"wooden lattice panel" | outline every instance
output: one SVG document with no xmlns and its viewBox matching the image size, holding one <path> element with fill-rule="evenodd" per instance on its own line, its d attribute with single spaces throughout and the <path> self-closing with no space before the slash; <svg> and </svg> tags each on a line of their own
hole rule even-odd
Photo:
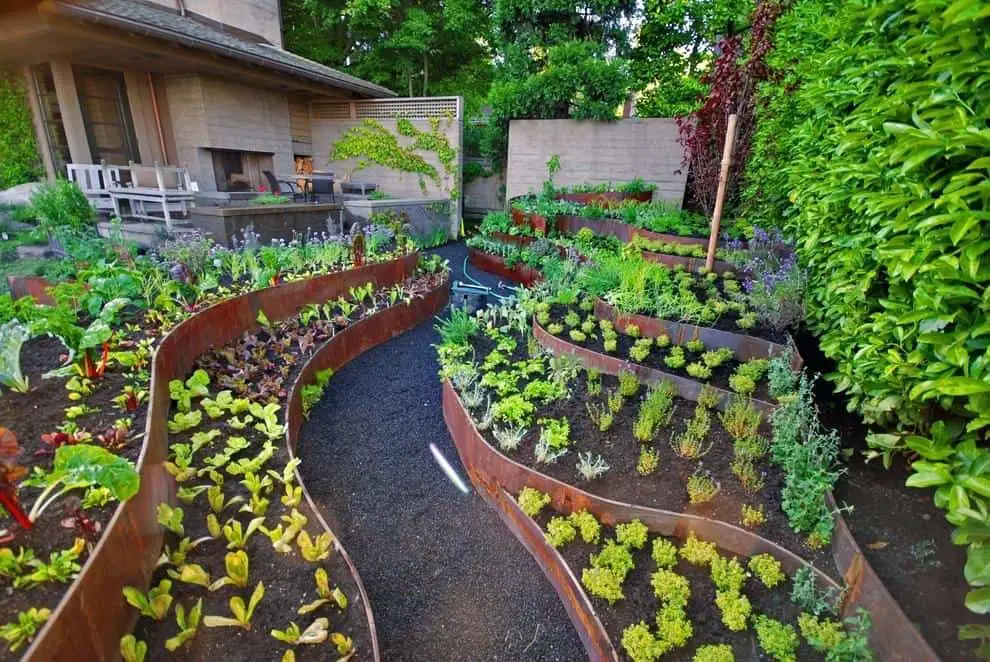
<svg viewBox="0 0 990 662">
<path fill-rule="evenodd" d="M 445 118 L 451 117 L 458 119 L 458 101 L 456 97 L 425 97 L 425 98 L 379 99 L 348 102 L 319 102 L 313 104 L 313 116 L 317 119 L 367 119 L 383 120 L 403 118 L 414 119 Z"/>
</svg>

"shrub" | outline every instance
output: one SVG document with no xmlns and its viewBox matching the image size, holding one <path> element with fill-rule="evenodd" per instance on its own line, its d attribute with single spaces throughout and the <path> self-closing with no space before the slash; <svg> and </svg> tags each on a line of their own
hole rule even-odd
<svg viewBox="0 0 990 662">
<path fill-rule="evenodd" d="M 691 533 L 679 551 L 680 556 L 688 562 L 694 565 L 709 565 L 714 558 L 718 557 L 717 547 L 714 543 L 700 540 Z"/>
<path fill-rule="evenodd" d="M 19 75 L 0 73 L 0 191 L 23 183 L 35 180 L 43 175 L 27 95 Z"/>
<path fill-rule="evenodd" d="M 736 632 L 746 630 L 747 622 L 751 612 L 751 603 L 746 596 L 734 591 L 717 591 L 716 596 L 716 605 L 720 610 L 723 624 L 730 630 Z"/>
<path fill-rule="evenodd" d="M 641 549 L 646 545 L 648 534 L 648 528 L 640 520 L 633 520 L 627 523 L 619 524 L 616 527 L 616 538 L 618 542 L 636 549 Z"/>
<path fill-rule="evenodd" d="M 88 200 L 77 185 L 64 179 L 59 178 L 53 182 L 44 184 L 31 196 L 30 205 L 32 212 L 40 221 L 40 227 L 48 233 L 53 234 L 61 230 L 80 231 L 90 226 L 94 217 L 94 211 Z"/>
<path fill-rule="evenodd" d="M 757 615 L 754 620 L 754 626 L 761 649 L 778 662 L 796 662 L 796 652 L 799 642 L 797 634 L 792 626 L 782 623 L 764 615 Z"/>
<path fill-rule="evenodd" d="M 559 548 L 573 541 L 576 536 L 576 530 L 574 526 L 567 518 L 559 516 L 554 516 L 548 523 L 545 538 L 548 543 L 555 548 Z"/>
<path fill-rule="evenodd" d="M 520 492 L 517 498 L 517 502 L 524 513 L 531 517 L 535 517 L 544 507 L 550 503 L 551 499 L 549 495 L 529 487 L 524 487 Z"/>
<path fill-rule="evenodd" d="M 759 580 L 768 588 L 772 588 L 786 580 L 786 576 L 782 570 L 780 562 L 770 554 L 764 553 L 752 556 L 748 563 L 748 567 Z"/>
<path fill-rule="evenodd" d="M 729 644 L 707 644 L 699 647 L 692 658 L 692 662 L 734 662 L 735 660 L 732 648 Z"/>
<path fill-rule="evenodd" d="M 583 541 L 590 544 L 598 544 L 600 537 L 600 525 L 595 516 L 587 511 L 583 509 L 570 514 L 569 518 L 580 534 Z"/>
<path fill-rule="evenodd" d="M 618 375 L 619 387 L 619 393 L 626 398 L 635 396 L 639 389 L 639 383 L 638 379 L 634 373 L 630 371 L 620 371 Z"/>
<path fill-rule="evenodd" d="M 766 519 L 763 504 L 759 504 L 755 507 L 746 504 L 742 504 L 741 509 L 741 522 L 744 527 L 749 529 L 753 529 L 765 523 Z"/>
<path fill-rule="evenodd" d="M 656 537 L 653 542 L 651 552 L 651 556 L 659 568 L 664 569 L 670 569 L 677 565 L 677 548 L 673 543 L 666 539 L 661 537 Z"/>
<path fill-rule="evenodd" d="M 642 446 L 640 450 L 639 458 L 637 463 L 636 470 L 638 474 L 643 476 L 650 475 L 656 471 L 659 466 L 660 459 L 659 454 L 654 448 L 647 446 Z"/>
<path fill-rule="evenodd" d="M 598 554 L 591 554 L 590 561 L 593 568 L 607 568 L 618 577 L 621 582 L 635 566 L 634 560 L 628 546 L 615 540 L 607 540 Z"/>
<path fill-rule="evenodd" d="M 622 582 L 620 578 L 608 568 L 601 567 L 583 568 L 582 577 L 582 585 L 588 590 L 591 595 L 607 600 L 610 605 L 620 600 L 625 598 L 621 588 Z"/>
<path fill-rule="evenodd" d="M 651 585 L 656 596 L 663 602 L 685 607 L 691 594 L 690 585 L 687 578 L 670 570 L 661 569 L 651 575 Z"/>
<path fill-rule="evenodd" d="M 655 637 L 645 622 L 641 621 L 637 624 L 629 625 L 623 632 L 621 642 L 623 648 L 633 662 L 653 662 L 658 659 L 669 650 L 669 646 Z"/>
</svg>

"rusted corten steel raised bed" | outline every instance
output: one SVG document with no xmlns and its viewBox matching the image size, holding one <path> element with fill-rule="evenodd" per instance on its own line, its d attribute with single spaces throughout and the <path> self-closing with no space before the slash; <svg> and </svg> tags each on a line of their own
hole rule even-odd
<svg viewBox="0 0 990 662">
<path fill-rule="evenodd" d="M 132 630 L 137 612 L 125 602 L 120 589 L 129 584 L 147 590 L 163 543 L 163 531 L 157 520 L 157 504 L 164 502 L 176 504 L 174 480 L 163 465 L 168 453 L 167 422 L 171 403 L 168 388 L 169 380 L 185 377 L 198 357 L 210 349 L 227 344 L 245 332 L 258 329 L 257 315 L 262 309 L 272 321 L 288 318 L 309 302 L 323 302 L 346 294 L 350 288 L 371 282 L 378 286 L 396 284 L 415 272 L 419 254 L 411 254 L 395 260 L 262 289 L 220 302 L 181 322 L 162 339 L 154 354 L 143 445 L 136 465 L 141 477 L 141 489 L 132 499 L 118 506 L 97 546 L 22 659 L 40 662 L 59 660 L 114 661 L 119 659 L 119 638 Z M 365 600 L 363 607 L 372 626 L 370 607 Z"/>
<path fill-rule="evenodd" d="M 668 267 L 672 268 L 680 266 L 691 272 L 699 272 L 706 268 L 706 259 L 701 258 L 675 255 L 644 250 L 640 253 L 645 260 L 661 264 Z M 713 271 L 718 274 L 737 271 L 735 265 L 721 260 L 716 260 L 713 265 Z"/>
<path fill-rule="evenodd" d="M 544 235 L 548 234 L 549 226 L 547 218 L 535 213 L 529 213 L 513 207 L 510 211 L 510 214 L 513 224 L 517 226 L 526 226 L 530 227 L 535 231 Z"/>
<path fill-rule="evenodd" d="M 47 292 L 48 288 L 56 285 L 43 277 L 35 276 L 12 276 L 8 275 L 7 282 L 12 298 L 17 299 L 27 296 L 32 297 L 38 304 L 47 305 L 54 305 L 55 302 Z"/>
<path fill-rule="evenodd" d="M 790 575 L 804 565 L 812 569 L 820 585 L 841 588 L 834 580 L 789 550 L 756 534 L 731 524 L 686 513 L 679 513 L 606 499 L 550 477 L 505 456 L 487 442 L 474 425 L 469 414 L 449 381 L 443 383 L 443 407 L 444 417 L 462 463 L 476 488 L 498 511 L 503 520 L 539 563 L 561 598 L 592 659 L 597 660 L 611 659 L 615 651 L 593 610 L 588 614 L 586 597 L 572 574 L 554 566 L 566 563 L 543 540 L 542 531 L 532 523 L 524 526 L 521 518 L 525 518 L 510 496 L 528 486 L 550 495 L 554 508 L 564 513 L 586 509 L 608 525 L 638 519 L 656 533 L 683 538 L 692 532 L 701 538 L 715 542 L 722 549 L 744 556 L 770 552 Z M 938 662 L 938 658 L 870 568 L 841 517 L 837 514 L 837 526 L 833 541 L 833 553 L 837 567 L 849 588 L 842 606 L 842 616 L 851 615 L 860 607 L 870 610 L 872 618 L 870 641 L 878 660 L 902 662 Z"/>
<path fill-rule="evenodd" d="M 583 228 L 588 228 L 598 235 L 613 236 L 628 244 L 637 236 L 641 236 L 646 239 L 659 242 L 707 246 L 708 239 L 653 232 L 621 221 L 602 218 L 590 218 L 573 215 L 557 215 L 555 226 L 560 234 L 575 234 Z"/>
<path fill-rule="evenodd" d="M 559 193 L 555 195 L 555 199 L 568 201 L 586 205 L 613 206 L 626 201 L 634 201 L 643 203 L 647 203 L 651 201 L 653 196 L 653 191 L 634 192 L 604 191 L 605 192 Z"/>
<path fill-rule="evenodd" d="M 513 235 L 501 232 L 493 232 L 489 234 L 492 239 L 521 246 L 525 246 L 535 241 L 535 237 L 523 235 Z"/>
<path fill-rule="evenodd" d="M 792 368 L 800 370 L 804 362 L 792 341 L 785 345 L 747 335 L 642 315 L 622 313 L 616 308 L 600 298 L 595 301 L 595 314 L 598 319 L 606 319 L 612 322 L 618 330 L 624 332 L 628 325 L 636 325 L 644 337 L 655 337 L 665 334 L 677 345 L 696 338 L 701 339 L 707 348 L 716 348 L 725 347 L 733 350 L 739 360 L 784 356 L 790 351 Z"/>
<path fill-rule="evenodd" d="M 468 255 L 470 264 L 482 270 L 523 285 L 529 286 L 542 280 L 542 276 L 538 270 L 523 263 L 517 263 L 511 267 L 507 266 L 503 258 L 474 248 L 468 248 Z"/>
<path fill-rule="evenodd" d="M 605 354 L 577 345 L 548 333 L 534 318 L 533 325 L 533 333 L 538 343 L 555 354 L 570 354 L 577 357 L 586 368 L 612 375 L 617 375 L 622 371 L 633 372 L 641 382 L 653 384 L 666 380 L 676 386 L 679 396 L 687 400 L 696 401 L 705 384 L 688 377 L 681 376 Z M 724 411 L 736 396 L 734 393 L 714 386 L 709 387 L 719 395 L 718 409 Z M 751 397 L 750 401 L 756 409 L 768 416 L 778 408 L 776 404 L 757 399 Z"/>
<path fill-rule="evenodd" d="M 409 304 L 400 303 L 359 321 L 336 334 L 319 348 L 305 363 L 292 385 L 288 395 L 286 411 L 286 446 L 290 456 L 295 458 L 299 435 L 304 419 L 302 409 L 302 387 L 314 382 L 316 373 L 327 368 L 336 371 L 366 351 L 390 339 L 407 331 L 436 314 L 445 306 L 449 296 L 449 281 L 428 294 L 425 298 L 417 299 Z M 379 661 L 380 657 L 374 619 L 366 591 L 353 560 L 335 537 L 335 546 L 349 568 L 358 585 L 361 603 L 365 606 L 374 648 L 374 659 Z M 321 525 L 327 530 L 331 530 L 319 508 L 311 496 L 297 467 L 295 474 L 296 483 L 301 486 L 307 503 Z"/>
</svg>

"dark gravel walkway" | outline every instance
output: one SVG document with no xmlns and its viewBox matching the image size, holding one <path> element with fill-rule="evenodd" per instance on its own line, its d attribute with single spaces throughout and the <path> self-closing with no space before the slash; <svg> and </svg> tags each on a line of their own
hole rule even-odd
<svg viewBox="0 0 990 662">
<path fill-rule="evenodd" d="M 433 458 L 428 445 L 435 442 L 467 483 L 442 416 L 435 354 L 431 345 L 439 341 L 432 320 L 356 359 L 334 376 L 323 400 L 315 405 L 300 438 L 301 471 L 310 492 L 356 562 L 372 603 L 383 660 L 463 661 L 514 660 L 569 661 L 587 658 L 560 602 L 541 570 L 476 492 L 465 495 L 450 483 Z M 455 244 L 436 251 L 450 260 L 453 280 L 464 280 L 461 267 L 467 250 Z M 470 266 L 468 273 L 490 286 L 497 281 Z"/>
</svg>

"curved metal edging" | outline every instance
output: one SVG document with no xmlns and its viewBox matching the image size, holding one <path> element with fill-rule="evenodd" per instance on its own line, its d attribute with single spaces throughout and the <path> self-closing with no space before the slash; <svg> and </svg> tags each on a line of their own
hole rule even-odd
<svg viewBox="0 0 990 662">
<path fill-rule="evenodd" d="M 619 502 L 597 496 L 546 475 L 506 457 L 488 443 L 478 431 L 449 381 L 443 383 L 443 414 L 461 460 L 473 482 L 485 498 L 499 510 L 503 519 L 541 565 L 552 558 L 549 546 L 534 539 L 532 528 L 514 526 L 512 516 L 504 511 L 509 495 L 498 496 L 504 491 L 515 493 L 528 486 L 549 494 L 555 509 L 565 512 L 587 509 L 607 525 L 638 518 L 653 531 L 683 538 L 690 532 L 742 557 L 766 552 L 774 555 L 790 575 L 801 567 L 811 567 L 820 585 L 841 589 L 837 582 L 789 550 L 756 534 L 728 523 L 697 516 Z M 938 657 L 887 591 L 858 549 L 841 515 L 837 515 L 837 529 L 833 544 L 833 552 L 837 565 L 850 587 L 843 604 L 842 615 L 852 615 L 859 606 L 870 611 L 872 618 L 870 644 L 880 660 L 902 662 L 940 662 Z M 543 569 L 565 603 L 570 600 L 571 589 L 559 585 L 560 576 Z M 579 631 L 586 626 L 585 619 L 572 615 L 572 621 Z M 580 603 L 568 606 L 569 613 L 582 611 Z M 596 649 L 588 647 L 588 652 L 594 657 Z M 839 563 L 840 558 L 847 559 L 848 563 Z M 536 531 L 542 539 L 542 533 L 537 526 Z M 586 632 L 581 638 L 587 643 Z"/>
<path fill-rule="evenodd" d="M 643 203 L 647 203 L 651 201 L 653 197 L 653 191 L 646 191 L 633 193 L 617 191 L 606 191 L 602 192 L 566 193 L 559 193 L 555 195 L 555 199 L 568 201 L 586 205 L 593 204 L 604 204 L 606 205 L 620 203 L 631 200 Z"/>
<path fill-rule="evenodd" d="M 706 268 L 706 262 L 705 258 L 682 256 L 665 253 L 659 253 L 643 249 L 640 253 L 645 260 L 663 265 L 672 268 L 679 266 L 691 272 L 698 272 Z M 736 272 L 736 267 L 731 263 L 721 260 L 715 260 L 712 270 L 719 275 L 729 272 Z"/>
<path fill-rule="evenodd" d="M 608 355 L 574 344 L 550 334 L 534 318 L 533 323 L 533 333 L 538 343 L 555 354 L 570 354 L 579 358 L 584 366 L 611 375 L 618 375 L 620 371 L 631 371 L 641 380 L 652 384 L 664 380 L 671 382 L 678 389 L 678 395 L 686 400 L 696 401 L 705 384 L 688 377 L 680 376 L 647 366 Z M 720 397 L 717 409 L 724 410 L 737 395 L 729 391 L 709 385 Z M 777 405 L 759 399 L 749 398 L 754 407 L 767 416 L 777 409 Z"/>
<path fill-rule="evenodd" d="M 531 285 L 542 280 L 542 276 L 538 270 L 525 264 L 519 263 L 511 267 L 507 266 L 503 258 L 474 248 L 468 248 L 469 263 L 482 270 L 521 284 L 527 286 Z"/>
<path fill-rule="evenodd" d="M 654 232 L 621 221 L 604 218 L 589 218 L 572 215 L 557 215 L 556 220 L 556 229 L 562 233 L 575 234 L 584 227 L 592 230 L 595 234 L 613 236 L 626 243 L 630 242 L 637 236 L 654 241 L 670 243 L 707 246 L 708 238 L 687 237 L 678 235 Z"/>
<path fill-rule="evenodd" d="M 707 347 L 725 347 L 733 350 L 740 360 L 781 356 L 791 351 L 791 367 L 798 371 L 803 366 L 803 361 L 792 340 L 785 345 L 747 335 L 637 314 L 620 313 L 616 308 L 599 297 L 595 303 L 594 311 L 597 318 L 610 320 L 621 332 L 630 324 L 636 325 L 643 336 L 655 337 L 664 334 L 668 335 L 675 344 L 681 344 L 695 338 L 700 338 Z"/>
<path fill-rule="evenodd" d="M 449 280 L 423 298 L 408 304 L 398 304 L 354 324 L 336 334 L 319 348 L 306 362 L 293 383 L 288 395 L 286 421 L 286 446 L 290 456 L 294 458 L 303 421 L 301 389 L 314 381 L 316 373 L 329 367 L 336 371 L 366 351 L 390 339 L 407 331 L 440 311 L 446 304 L 449 294 Z M 357 584 L 370 626 L 374 651 L 374 660 L 381 660 L 374 618 L 367 593 L 356 566 L 327 523 L 308 490 L 297 467 L 295 474 L 297 484 L 302 487 L 306 501 L 323 527 L 333 535 L 335 546 L 349 568 Z"/>
<path fill-rule="evenodd" d="M 168 381 L 187 375 L 197 357 L 213 347 L 223 346 L 247 330 L 258 329 L 257 315 L 262 309 L 272 321 L 288 318 L 306 303 L 327 300 L 346 294 L 349 288 L 371 282 L 377 285 L 399 282 L 415 271 L 419 255 L 415 253 L 397 259 L 250 292 L 215 304 L 178 324 L 160 342 L 154 353 L 143 446 L 136 464 L 141 478 L 141 488 L 133 498 L 117 507 L 99 542 L 22 659 L 37 662 L 74 659 L 98 662 L 116 662 L 119 658 L 119 638 L 132 630 L 137 612 L 124 601 L 120 590 L 127 585 L 148 587 L 162 546 L 163 533 L 155 512 L 160 502 L 175 503 L 175 482 L 163 467 L 168 451 L 167 421 L 170 404 Z"/>
</svg>

